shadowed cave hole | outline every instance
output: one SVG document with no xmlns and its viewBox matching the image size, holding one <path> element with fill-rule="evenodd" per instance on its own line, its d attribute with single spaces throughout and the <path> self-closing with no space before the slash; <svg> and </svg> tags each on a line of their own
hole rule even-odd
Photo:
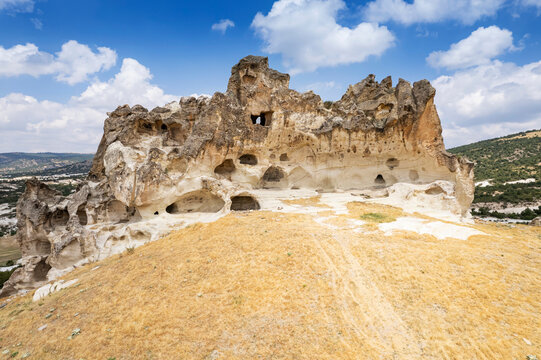
<svg viewBox="0 0 541 360">
<path fill-rule="evenodd" d="M 166 131 L 167 131 L 168 127 L 167 129 L 167 125 L 163 124 L 161 126 L 161 130 Z"/>
<path fill-rule="evenodd" d="M 214 171 L 216 174 L 223 175 L 232 173 L 235 169 L 235 166 L 232 159 L 226 159 L 225 161 L 216 167 Z"/>
<path fill-rule="evenodd" d="M 289 161 L 289 158 L 287 153 L 282 153 L 280 156 L 280 161 Z"/>
<path fill-rule="evenodd" d="M 57 209 L 53 214 L 51 218 L 51 224 L 53 227 L 58 226 L 63 226 L 67 225 L 69 219 L 69 215 L 67 211 L 68 210 L 61 209 Z"/>
<path fill-rule="evenodd" d="M 32 275 L 35 281 L 41 281 L 46 280 L 47 274 L 51 267 L 50 265 L 46 263 L 46 259 L 42 259 L 35 267 Z"/>
<path fill-rule="evenodd" d="M 393 157 L 394 158 L 391 158 L 387 159 L 386 164 L 389 169 L 392 170 L 396 167 L 399 166 L 399 160 Z"/>
<path fill-rule="evenodd" d="M 85 208 L 85 207 L 84 203 L 83 205 L 80 205 L 77 211 L 77 215 L 79 220 L 79 223 L 84 226 L 85 225 L 87 225 L 88 221 L 88 219 Z"/>
<path fill-rule="evenodd" d="M 280 167 L 270 166 L 265 172 L 262 178 L 264 181 L 269 182 L 278 182 L 282 180 L 280 179 L 283 179 L 285 175 L 282 169 L 278 168 Z"/>
<path fill-rule="evenodd" d="M 378 174 L 374 181 L 375 184 L 378 185 L 385 185 L 386 183 L 386 182 L 382 175 L 380 174 Z"/>
<path fill-rule="evenodd" d="M 239 156 L 239 160 L 240 164 L 251 165 L 257 165 L 258 161 L 256 156 L 251 154 L 245 154 L 240 157 Z"/>
<path fill-rule="evenodd" d="M 250 196 L 242 195 L 238 195 L 240 196 L 235 196 L 231 198 L 231 205 L 230 209 L 233 211 L 238 211 L 259 210 L 260 206 L 256 199 Z"/>
<path fill-rule="evenodd" d="M 170 214 L 174 214 L 198 212 L 214 213 L 219 211 L 224 207 L 225 203 L 223 199 L 207 190 L 203 189 L 204 190 L 198 190 L 185 194 L 175 202 L 166 207 L 166 212 Z"/>
</svg>

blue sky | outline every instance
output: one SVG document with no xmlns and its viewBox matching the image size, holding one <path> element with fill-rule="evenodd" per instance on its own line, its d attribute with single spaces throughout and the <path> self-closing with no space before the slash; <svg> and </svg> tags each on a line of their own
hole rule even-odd
<svg viewBox="0 0 541 360">
<path fill-rule="evenodd" d="M 142 104 L 150 108 L 192 94 L 212 94 L 216 91 L 225 91 L 231 67 L 241 58 L 249 54 L 269 56 L 270 67 L 292 74 L 291 87 L 299 91 L 313 90 L 325 100 L 338 100 L 348 87 L 374 72 L 379 80 L 390 74 L 395 84 L 400 77 L 412 82 L 422 79 L 429 79 L 437 91 L 436 103 L 443 124 L 445 144 L 449 147 L 529 129 L 541 127 L 541 0 L 381 0 L 359 1 L 327 0 L 234 1 L 106 1 L 0 0 L 0 129 L 2 136 L 0 152 L 19 151 L 94 152 L 99 141 L 106 113 L 120 104 Z"/>
</svg>

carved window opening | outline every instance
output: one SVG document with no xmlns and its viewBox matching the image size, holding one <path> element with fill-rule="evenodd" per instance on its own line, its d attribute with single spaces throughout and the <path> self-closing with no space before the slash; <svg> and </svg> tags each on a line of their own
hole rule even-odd
<svg viewBox="0 0 541 360">
<path fill-rule="evenodd" d="M 272 114 L 272 112 L 265 112 L 258 115 L 251 115 L 251 118 L 252 124 L 257 125 L 266 126 L 270 126 Z"/>
</svg>

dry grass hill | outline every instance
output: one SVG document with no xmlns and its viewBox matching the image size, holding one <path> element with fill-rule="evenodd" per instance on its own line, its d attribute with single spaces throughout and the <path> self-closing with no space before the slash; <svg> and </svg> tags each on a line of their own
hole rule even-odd
<svg viewBox="0 0 541 360">
<path fill-rule="evenodd" d="M 541 229 L 533 226 L 477 223 L 473 225 L 455 224 L 418 214 L 406 214 L 398 208 L 350 201 L 345 212 L 338 212 L 315 198 L 291 201 L 296 206 L 310 208 L 307 212 L 290 213 L 261 211 L 232 213 L 212 223 L 191 225 L 157 241 L 96 263 L 88 264 L 67 275 L 65 279 L 78 279 L 77 284 L 34 302 L 31 293 L 8 302 L 0 311 L 0 351 L 2 358 L 64 359 L 520 359 L 541 354 Z M 382 225 L 413 218 L 424 224 L 415 231 L 390 231 Z M 430 224 L 453 229 L 450 237 L 438 238 L 430 234 Z M 458 236 L 460 229 L 477 233 L 466 240 L 452 237 L 453 230 Z"/>
</svg>

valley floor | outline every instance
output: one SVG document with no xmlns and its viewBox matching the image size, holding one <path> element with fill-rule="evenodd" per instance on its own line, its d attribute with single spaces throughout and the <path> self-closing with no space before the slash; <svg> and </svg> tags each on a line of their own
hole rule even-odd
<svg viewBox="0 0 541 360">
<path fill-rule="evenodd" d="M 0 311 L 0 357 L 43 359 L 440 359 L 525 359 L 528 354 L 541 356 L 541 229 L 533 226 L 477 223 L 470 225 L 458 224 L 418 214 L 411 215 L 391 206 L 354 202 L 348 202 L 346 211 L 337 211 L 312 198 L 291 201 L 288 206 L 312 208 L 306 213 L 261 211 L 232 213 L 211 223 L 191 225 L 164 238 L 97 263 L 89 264 L 67 275 L 65 279 L 78 279 L 77 284 L 34 302 L 31 293 L 8 302 Z M 399 221 L 407 224 L 411 231 L 397 230 L 390 225 Z M 447 231 L 447 236 L 435 237 L 435 230 Z"/>
</svg>

